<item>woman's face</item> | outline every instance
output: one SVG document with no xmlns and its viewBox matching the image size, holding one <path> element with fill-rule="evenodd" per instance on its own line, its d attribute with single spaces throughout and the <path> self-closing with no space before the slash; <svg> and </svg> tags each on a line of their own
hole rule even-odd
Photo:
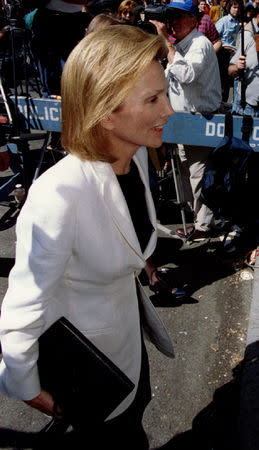
<svg viewBox="0 0 259 450">
<path fill-rule="evenodd" d="M 167 98 L 167 90 L 168 84 L 165 78 L 164 71 L 160 63 L 156 61 L 152 61 L 143 74 L 129 93 L 122 105 L 113 112 L 103 124 L 104 127 L 108 133 L 113 156 L 119 158 L 125 152 L 130 155 L 134 154 L 140 146 L 159 147 L 162 143 L 162 138 L 163 128 L 167 122 L 167 118 L 173 114 L 173 110 Z"/>
<path fill-rule="evenodd" d="M 132 23 L 133 25 L 135 18 L 134 13 L 132 8 L 132 10 L 130 9 L 126 9 L 121 12 L 121 20 L 122 18 L 125 22 L 130 23 Z"/>
</svg>

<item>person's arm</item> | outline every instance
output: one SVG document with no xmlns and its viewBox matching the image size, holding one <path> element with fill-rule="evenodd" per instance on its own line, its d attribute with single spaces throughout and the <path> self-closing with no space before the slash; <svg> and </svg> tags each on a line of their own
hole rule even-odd
<svg viewBox="0 0 259 450">
<path fill-rule="evenodd" d="M 214 23 L 210 17 L 210 20 L 207 21 L 207 32 L 206 37 L 212 42 L 214 49 L 216 53 L 222 48 L 222 42 L 220 38 L 219 34 L 216 28 Z"/>
<path fill-rule="evenodd" d="M 170 41 L 165 24 L 154 20 L 149 21 L 156 26 L 158 34 L 164 36 L 168 49 L 168 53 L 167 58 L 169 63 L 167 67 L 165 72 L 167 76 L 171 74 L 177 78 L 180 83 L 191 83 L 201 72 L 206 66 L 203 49 L 201 49 L 200 44 L 192 46 L 192 51 L 189 55 L 185 57 L 181 55 L 176 50 L 174 46 Z"/>
<path fill-rule="evenodd" d="M 235 77 L 239 76 L 240 72 L 246 68 L 246 56 L 242 55 L 240 55 L 238 59 L 236 64 L 230 64 L 228 68 L 228 74 L 233 77 L 235 78 Z"/>
<path fill-rule="evenodd" d="M 0 378 L 0 386 L 3 394 L 25 401 L 32 406 L 48 414 L 53 414 L 53 400 L 49 394 L 41 390 L 37 368 L 38 352 L 38 339 L 44 329 L 46 311 L 55 298 L 57 287 L 65 272 L 67 263 L 71 255 L 74 236 L 77 206 L 70 201 L 67 193 L 64 199 L 64 192 L 53 188 L 51 183 L 36 183 L 31 188 L 26 202 L 22 209 L 16 225 L 17 239 L 15 265 L 9 277 L 9 288 L 2 304 L 1 319 L 1 339 L 3 359 L 1 363 Z"/>
<path fill-rule="evenodd" d="M 173 63 L 169 63 L 166 69 L 165 73 L 167 77 L 171 77 L 176 79 L 181 84 L 190 84 L 198 78 L 199 78 L 201 73 L 207 68 L 207 55 L 211 44 L 205 37 L 201 37 L 204 39 L 202 43 L 200 42 L 194 41 L 188 53 L 184 56 L 176 51 L 174 57 Z"/>
<path fill-rule="evenodd" d="M 55 412 L 54 409 L 54 401 L 51 395 L 47 392 L 43 390 L 41 390 L 40 394 L 31 400 L 24 401 L 25 403 L 41 412 L 50 416 L 54 416 L 54 414 L 56 418 L 61 419 L 62 417 L 62 412 L 61 408 L 57 405 L 55 405 Z"/>
<path fill-rule="evenodd" d="M 252 35 L 249 31 L 245 31 L 244 36 L 244 51 L 245 55 L 241 55 L 241 46 L 240 42 L 239 45 L 233 57 L 231 58 L 230 63 L 228 69 L 228 74 L 233 77 L 238 77 L 241 71 L 246 69 L 246 56 L 245 56 L 250 50 L 251 49 L 255 48 L 255 43 L 254 39 Z"/>
<path fill-rule="evenodd" d="M 176 290 L 177 289 L 171 286 L 165 281 L 160 277 L 152 256 L 146 260 L 146 262 L 145 271 L 148 277 L 150 285 L 157 288 L 157 290 L 166 294 L 174 294 Z"/>
<path fill-rule="evenodd" d="M 222 42 L 220 38 L 218 39 L 214 42 L 213 41 L 213 46 L 216 53 L 220 52 L 219 51 L 222 47 Z"/>
<path fill-rule="evenodd" d="M 153 24 L 156 27 L 157 31 L 158 34 L 164 37 L 168 50 L 167 58 L 169 63 L 172 64 L 174 60 L 175 52 L 176 51 L 174 46 L 172 42 L 169 39 L 169 38 L 166 27 L 167 26 L 163 23 L 155 20 L 150 20 L 149 22 Z"/>
<path fill-rule="evenodd" d="M 221 39 L 222 39 L 222 38 L 224 34 L 224 21 L 223 19 L 225 18 L 223 18 L 219 19 L 216 23 L 215 26 Z"/>
<path fill-rule="evenodd" d="M 1 39 L 7 35 L 5 34 L 9 31 L 10 27 L 11 26 L 7 25 L 3 27 L 0 31 L 0 39 Z"/>
</svg>

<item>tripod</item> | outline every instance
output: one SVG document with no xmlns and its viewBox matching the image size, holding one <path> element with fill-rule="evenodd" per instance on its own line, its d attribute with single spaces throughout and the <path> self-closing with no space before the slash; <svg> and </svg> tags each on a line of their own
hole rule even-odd
<svg viewBox="0 0 259 450">
<path fill-rule="evenodd" d="M 169 181 L 171 186 L 171 182 L 173 181 L 174 188 L 176 197 L 176 203 L 180 208 L 181 218 L 184 231 L 185 237 L 181 238 L 185 241 L 189 243 L 187 238 L 188 238 L 186 223 L 185 211 L 186 203 L 184 200 L 184 196 L 181 177 L 179 157 L 177 151 L 177 144 L 164 144 L 164 148 L 166 149 L 167 157 L 166 164 L 168 164 L 170 159 L 171 166 L 171 170 L 165 174 L 163 173 L 164 171 L 162 169 L 162 178 L 158 183 L 160 191 L 161 197 L 163 200 L 163 184 Z M 180 239 L 180 237 L 171 230 L 170 228 L 166 227 L 160 223 L 157 224 L 159 230 L 173 238 Z M 157 166 L 154 160 L 150 154 L 150 148 L 149 150 L 149 154 L 154 165 Z M 157 171 L 160 172 L 160 170 Z"/>
<path fill-rule="evenodd" d="M 38 72 L 36 63 L 31 52 L 28 32 L 23 25 L 23 21 L 17 15 L 17 6 L 20 2 L 13 0 L 9 2 L 2 0 L 2 19 L 4 19 L 5 28 L 5 48 L 1 56 L 0 81 L 0 92 L 1 96 L 0 100 L 4 106 L 5 112 L 8 118 L 9 131 L 6 134 L 6 144 L 10 151 L 10 158 L 20 159 L 20 164 L 15 164 L 15 168 L 18 165 L 22 172 L 21 177 L 26 193 L 31 185 L 34 175 L 34 167 L 31 156 L 29 141 L 44 140 L 45 145 L 46 132 L 40 133 L 31 133 L 29 100 L 30 96 L 29 91 L 34 91 L 36 95 L 41 96 Z M 25 96 L 27 107 L 27 117 L 22 121 L 18 105 L 18 95 Z M 5 132 L 1 122 L 1 133 Z M 12 95 L 14 101 L 9 100 Z"/>
</svg>

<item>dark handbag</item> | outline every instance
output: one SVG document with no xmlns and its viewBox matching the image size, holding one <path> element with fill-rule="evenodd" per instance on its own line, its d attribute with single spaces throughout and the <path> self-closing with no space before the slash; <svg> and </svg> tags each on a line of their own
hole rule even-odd
<svg viewBox="0 0 259 450">
<path fill-rule="evenodd" d="M 70 424 L 85 424 L 87 420 L 94 424 L 102 423 L 110 414 L 129 394 L 134 389 L 134 384 L 124 373 L 89 340 L 65 318 L 61 316 L 39 339 L 39 354 L 38 365 L 41 387 L 52 395 L 56 404 L 60 405 L 63 411 L 64 420 Z"/>
</svg>

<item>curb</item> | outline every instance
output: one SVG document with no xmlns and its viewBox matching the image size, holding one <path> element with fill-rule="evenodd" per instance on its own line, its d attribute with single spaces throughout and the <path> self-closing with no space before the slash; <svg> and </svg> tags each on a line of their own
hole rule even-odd
<svg viewBox="0 0 259 450">
<path fill-rule="evenodd" d="M 254 268 L 254 282 L 247 335 L 247 344 L 244 356 L 242 377 L 241 381 L 240 402 L 239 433 L 240 443 L 240 450 L 254 450 L 259 449 L 259 364 L 259 258 L 257 255 Z"/>
</svg>

